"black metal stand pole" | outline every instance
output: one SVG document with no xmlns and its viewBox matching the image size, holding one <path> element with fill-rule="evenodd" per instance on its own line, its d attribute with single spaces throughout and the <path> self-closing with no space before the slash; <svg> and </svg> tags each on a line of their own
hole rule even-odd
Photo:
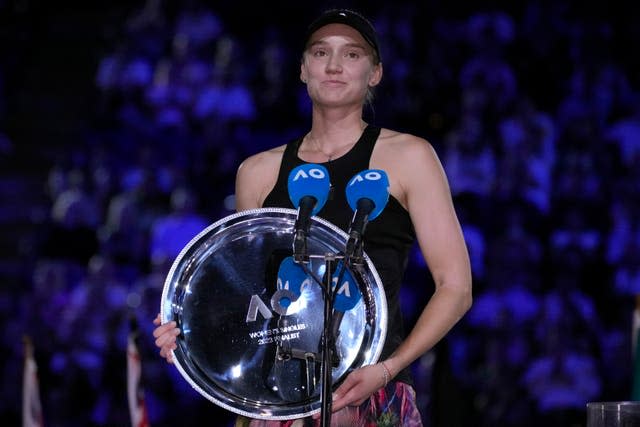
<svg viewBox="0 0 640 427">
<path fill-rule="evenodd" d="M 332 283 L 334 255 L 326 255 L 325 260 L 326 267 L 324 293 L 324 319 L 322 339 L 322 377 L 321 420 L 320 427 L 330 427 L 331 423 L 332 407 L 332 341 L 333 339 L 331 331 L 333 301 Z"/>
</svg>

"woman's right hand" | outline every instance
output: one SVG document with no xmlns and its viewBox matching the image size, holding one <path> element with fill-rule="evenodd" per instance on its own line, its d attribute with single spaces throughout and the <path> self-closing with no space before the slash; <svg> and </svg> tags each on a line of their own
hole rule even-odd
<svg viewBox="0 0 640 427">
<path fill-rule="evenodd" d="M 172 350 L 177 349 L 176 341 L 176 337 L 181 333 L 175 321 L 171 321 L 161 325 L 161 316 L 159 313 L 158 316 L 152 321 L 156 327 L 153 332 L 153 336 L 156 338 L 155 345 L 160 348 L 159 354 L 166 359 L 168 363 L 173 363 Z"/>
</svg>

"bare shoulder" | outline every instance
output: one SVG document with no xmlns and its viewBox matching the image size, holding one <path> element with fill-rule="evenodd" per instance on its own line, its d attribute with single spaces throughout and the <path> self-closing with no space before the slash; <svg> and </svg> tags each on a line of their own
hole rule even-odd
<svg viewBox="0 0 640 427">
<path fill-rule="evenodd" d="M 279 166 L 285 148 L 285 144 L 281 146 L 277 147 L 251 155 L 242 161 L 238 169 L 238 173 L 249 174 L 253 174 L 262 172 L 272 170 L 274 166 Z"/>
<path fill-rule="evenodd" d="M 408 171 L 410 166 L 439 166 L 439 161 L 437 155 L 430 142 L 424 138 L 412 134 L 400 132 L 388 129 L 382 129 L 380 136 L 375 148 L 372 158 L 372 166 L 395 171 Z"/>
<path fill-rule="evenodd" d="M 286 145 L 282 145 L 250 156 L 243 160 L 238 168 L 236 179 L 236 210 L 242 210 L 259 208 L 267 195 L 276 183 L 283 153 Z"/>
<path fill-rule="evenodd" d="M 418 183 L 422 185 L 429 185 L 442 182 L 443 172 L 441 164 L 431 143 L 426 139 L 412 134 L 400 132 L 388 129 L 382 129 L 371 159 L 371 168 L 383 169 L 388 173 L 390 181 L 390 191 L 406 208 L 408 189 Z"/>
</svg>

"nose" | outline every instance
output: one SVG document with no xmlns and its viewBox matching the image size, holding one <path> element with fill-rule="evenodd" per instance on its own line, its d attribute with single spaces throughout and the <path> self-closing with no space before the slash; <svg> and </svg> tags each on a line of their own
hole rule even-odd
<svg viewBox="0 0 640 427">
<path fill-rule="evenodd" d="M 329 73 L 338 73 L 342 71 L 342 65 L 341 56 L 336 54 L 331 54 L 328 59 L 326 66 L 326 72 Z"/>
</svg>

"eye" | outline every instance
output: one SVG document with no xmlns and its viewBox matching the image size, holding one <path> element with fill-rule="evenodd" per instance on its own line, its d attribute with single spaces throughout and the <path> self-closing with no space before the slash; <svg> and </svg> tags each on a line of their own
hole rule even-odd
<svg viewBox="0 0 640 427">
<path fill-rule="evenodd" d="M 357 59 L 360 57 L 360 53 L 357 51 L 350 51 L 346 53 L 346 55 L 347 57 L 353 59 Z"/>
<path fill-rule="evenodd" d="M 326 51 L 322 49 L 317 49 L 312 52 L 312 53 L 314 57 L 323 57 L 327 55 Z"/>
</svg>

